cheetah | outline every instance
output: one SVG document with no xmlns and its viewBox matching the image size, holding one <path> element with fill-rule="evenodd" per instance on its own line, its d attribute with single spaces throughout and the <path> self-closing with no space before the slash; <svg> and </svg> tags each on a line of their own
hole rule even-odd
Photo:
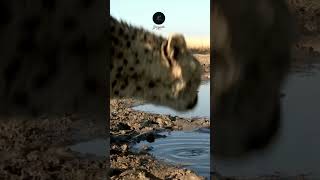
<svg viewBox="0 0 320 180">
<path fill-rule="evenodd" d="M 166 39 L 153 33 L 147 31 L 142 28 L 132 26 L 123 21 L 119 21 L 111 16 L 110 26 L 111 36 L 111 53 L 110 76 L 110 97 L 117 98 L 132 97 L 144 100 L 154 104 L 167 106 L 179 111 L 185 111 L 193 108 L 197 103 L 197 90 L 201 81 L 201 65 L 195 58 L 187 48 L 185 38 L 180 34 L 172 34 Z"/>
<path fill-rule="evenodd" d="M 244 0 L 240 1 L 222 0 L 213 1 L 212 21 L 211 25 L 213 37 L 211 43 L 213 47 L 213 88 L 211 88 L 214 116 L 213 127 L 215 131 L 211 142 L 214 146 L 213 153 L 216 158 L 223 157 L 235 157 L 249 154 L 255 150 L 262 149 L 271 143 L 275 138 L 279 129 L 281 118 L 280 93 L 281 88 L 286 78 L 290 65 L 290 50 L 293 39 L 291 16 L 286 3 L 281 0 Z"/>
<path fill-rule="evenodd" d="M 197 102 L 197 89 L 200 84 L 200 76 L 201 72 L 200 65 L 186 48 L 186 43 L 182 35 L 176 34 L 166 39 L 146 31 L 120 22 L 111 17 L 111 70 L 107 73 L 109 51 L 107 49 L 109 33 L 106 26 L 108 22 L 106 15 L 98 14 L 96 23 L 89 14 L 99 7 L 105 7 L 96 1 L 84 1 L 65 3 L 57 1 L 41 1 L 32 3 L 26 2 L 19 4 L 12 2 L 1 3 L 0 44 L 0 56 L 1 60 L 0 77 L 0 116 L 39 116 L 43 114 L 82 113 L 99 114 L 105 118 L 108 94 L 112 97 L 137 97 L 154 103 L 168 106 L 180 110 L 185 110 L 194 107 Z M 110 95 L 106 75 L 110 73 Z"/>
<path fill-rule="evenodd" d="M 0 1 L 0 121 L 4 120 L 21 119 L 27 124 L 29 119 L 36 120 L 44 116 L 50 120 L 68 114 L 84 115 L 89 117 L 88 123 L 95 122 L 95 126 L 104 127 L 108 126 L 107 118 L 108 108 L 108 95 L 115 97 L 137 97 L 181 110 L 189 109 L 195 106 L 197 99 L 197 89 L 200 84 L 200 65 L 187 50 L 184 38 L 180 35 L 173 35 L 166 39 L 140 29 L 118 22 L 111 18 L 111 25 L 114 30 L 111 34 L 111 51 L 108 50 L 109 38 L 109 18 L 105 13 L 106 1 L 84 0 L 73 0 L 69 1 L 55 0 L 36 0 L 31 2 L 27 1 Z M 29 146 L 18 142 L 18 149 L 38 150 L 33 143 Z M 3 144 L 0 146 L 0 156 L 6 155 Z M 20 169 L 11 173 L 19 173 L 23 175 L 29 175 Z M 108 78 L 109 73 L 111 77 L 110 90 Z M 4 168 L 7 172 L 11 171 L 10 166 Z M 105 139 L 110 140 L 108 132 Z M 44 151 L 42 156 L 49 156 Z M 114 67 L 108 72 L 110 65 Z M 112 52 L 111 60 L 109 58 L 110 52 Z M 106 151 L 107 158 L 110 152 Z M 16 133 L 21 133 L 19 128 Z M 69 130 L 74 133 L 74 128 Z M 6 144 L 6 140 L 0 142 Z"/>
</svg>

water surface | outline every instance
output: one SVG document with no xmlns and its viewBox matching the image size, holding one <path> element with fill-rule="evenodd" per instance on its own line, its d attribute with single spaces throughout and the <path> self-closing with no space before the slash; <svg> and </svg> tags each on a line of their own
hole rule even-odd
<svg viewBox="0 0 320 180">
<path fill-rule="evenodd" d="M 311 73 L 297 73 L 291 74 L 284 89 L 285 96 L 282 100 L 283 112 L 283 116 L 280 133 L 275 142 L 267 149 L 262 152 L 257 153 L 243 160 L 231 161 L 214 161 L 215 165 L 218 172 L 224 175 L 256 176 L 257 175 L 268 175 L 278 173 L 287 176 L 291 176 L 301 174 L 306 174 L 315 179 L 320 179 L 320 105 L 320 71 L 316 70 Z"/>
<path fill-rule="evenodd" d="M 178 116 L 187 118 L 194 117 L 205 117 L 210 118 L 210 82 L 209 81 L 202 83 L 202 84 L 199 89 L 198 98 L 198 102 L 194 109 L 191 110 L 186 112 L 179 112 L 167 107 L 154 105 L 152 104 L 145 104 L 137 106 L 133 108 L 135 110 L 153 113 L 162 114 L 169 114 L 173 116 Z"/>
<path fill-rule="evenodd" d="M 141 149 L 146 147 L 151 148 L 150 153 L 154 155 L 158 159 L 160 159 L 172 164 L 181 166 L 195 171 L 199 175 L 209 178 L 210 174 L 210 131 L 207 129 L 200 129 L 200 130 L 189 132 L 176 131 L 170 132 L 165 132 L 161 134 L 168 136 L 166 138 L 156 139 L 156 141 L 152 143 L 148 143 L 147 141 L 141 142 L 134 147 L 136 149 Z M 184 112 L 179 112 L 169 108 L 163 106 L 159 106 L 151 104 L 145 104 L 134 107 L 133 109 L 146 112 L 152 113 L 163 114 L 188 118 L 195 117 L 201 117 L 210 118 L 210 83 L 209 81 L 203 82 L 199 88 L 198 98 L 198 102 L 194 109 L 190 111 Z"/>
<path fill-rule="evenodd" d="M 168 137 L 157 139 L 152 143 L 146 142 L 148 141 L 143 141 L 135 145 L 134 148 L 138 150 L 146 147 L 146 146 L 150 149 L 149 153 L 153 154 L 156 158 L 175 165 L 180 165 L 185 168 L 193 170 L 199 175 L 209 178 L 210 174 L 210 131 L 207 129 L 199 129 L 201 130 L 187 132 L 177 131 L 159 133 Z"/>
<path fill-rule="evenodd" d="M 101 157 L 106 157 L 107 153 L 107 144 L 108 144 L 106 139 L 96 139 L 88 141 L 84 142 L 81 142 L 77 144 L 68 147 L 72 150 L 84 154 L 88 154 L 95 155 Z"/>
</svg>

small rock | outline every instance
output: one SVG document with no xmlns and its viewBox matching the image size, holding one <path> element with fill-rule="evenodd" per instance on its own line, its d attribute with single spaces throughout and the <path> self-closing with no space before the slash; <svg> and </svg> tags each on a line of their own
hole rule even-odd
<svg viewBox="0 0 320 180">
<path fill-rule="evenodd" d="M 156 121 L 162 129 L 162 127 L 163 127 L 165 123 L 163 119 L 159 118 L 157 118 Z"/>
<path fill-rule="evenodd" d="M 118 130 L 130 130 L 131 128 L 129 125 L 121 122 L 117 124 L 117 126 Z"/>
<path fill-rule="evenodd" d="M 153 147 L 152 146 L 144 145 L 142 147 L 142 151 L 149 151 L 153 149 Z"/>
<path fill-rule="evenodd" d="M 177 116 L 170 116 L 169 114 L 168 118 L 172 121 L 176 121 Z"/>
<path fill-rule="evenodd" d="M 128 150 L 128 145 L 127 144 L 123 144 L 121 147 L 122 151 L 125 152 Z"/>
<path fill-rule="evenodd" d="M 152 125 L 152 121 L 148 120 L 144 120 L 141 124 L 141 126 L 142 128 L 151 126 Z"/>
<path fill-rule="evenodd" d="M 155 141 L 155 137 L 154 134 L 151 133 L 146 135 L 146 140 L 150 143 Z"/>
</svg>

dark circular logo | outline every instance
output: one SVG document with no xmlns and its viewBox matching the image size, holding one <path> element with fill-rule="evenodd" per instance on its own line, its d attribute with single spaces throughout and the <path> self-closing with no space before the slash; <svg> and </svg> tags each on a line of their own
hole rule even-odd
<svg viewBox="0 0 320 180">
<path fill-rule="evenodd" d="M 160 12 L 156 12 L 153 16 L 153 22 L 158 25 L 160 25 L 164 23 L 165 19 L 165 18 L 164 14 Z"/>
</svg>

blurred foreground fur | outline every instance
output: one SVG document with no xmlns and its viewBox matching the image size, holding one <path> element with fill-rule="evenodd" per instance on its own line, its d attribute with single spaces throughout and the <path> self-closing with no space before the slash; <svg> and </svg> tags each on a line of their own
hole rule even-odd
<svg viewBox="0 0 320 180">
<path fill-rule="evenodd" d="M 217 51 L 210 53 L 214 56 L 213 69 L 213 86 L 212 90 L 214 118 L 213 123 L 214 133 L 213 142 L 214 148 L 213 152 L 216 157 L 236 157 L 245 155 L 253 150 L 261 149 L 268 145 L 276 134 L 279 128 L 281 115 L 280 98 L 280 90 L 289 69 L 290 61 L 290 50 L 292 39 L 291 17 L 286 3 L 281 0 L 244 0 L 240 1 L 222 0 L 213 1 L 213 16 L 211 26 L 213 38 L 213 49 Z"/>
</svg>

